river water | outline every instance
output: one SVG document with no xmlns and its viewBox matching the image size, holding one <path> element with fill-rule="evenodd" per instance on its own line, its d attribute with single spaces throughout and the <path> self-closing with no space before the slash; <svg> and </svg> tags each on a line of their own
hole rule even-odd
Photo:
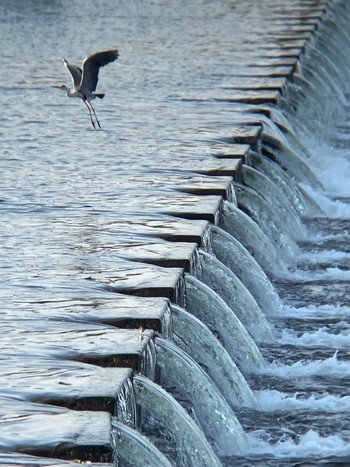
<svg viewBox="0 0 350 467">
<path fill-rule="evenodd" d="M 2 244 L 0 288 L 1 314 L 6 323 L 0 335 L 9 354 L 13 351 L 5 333 L 16 328 L 16 320 L 44 316 L 46 309 L 75 306 L 101 300 L 111 300 L 112 295 L 85 278 L 118 268 L 118 260 L 103 253 L 106 239 L 103 232 L 116 217 L 126 215 L 140 216 L 146 209 L 150 218 L 159 219 L 159 215 L 143 204 L 147 194 L 162 192 L 166 198 L 169 188 L 154 188 L 149 180 L 174 169 L 170 162 L 175 157 L 184 160 L 224 149 L 232 127 L 247 106 L 224 101 L 239 74 L 247 70 L 247 63 L 259 60 L 264 43 L 271 41 L 270 32 L 281 26 L 273 20 L 274 1 L 204 1 L 111 1 L 95 2 L 74 0 L 7 2 L 0 0 L 1 47 L 2 53 L 0 134 L 1 142 L 0 240 Z M 322 192 L 305 187 L 323 208 L 326 216 L 304 220 L 309 230 L 308 239 L 302 243 L 296 267 L 288 281 L 275 281 L 283 303 L 282 315 L 271 312 L 269 319 L 275 326 L 276 344 L 260 347 L 268 363 L 267 369 L 249 377 L 249 382 L 259 401 L 259 411 L 238 410 L 237 415 L 248 435 L 249 445 L 241 458 L 228 460 L 226 465 L 350 465 L 350 433 L 348 428 L 350 363 L 349 358 L 350 301 L 349 292 L 349 144 L 347 137 L 349 114 L 345 112 L 339 117 L 337 130 L 332 124 L 334 138 L 320 141 L 310 129 L 296 123 L 299 138 L 309 151 L 311 167 L 327 188 Z M 96 131 L 91 127 L 86 107 L 49 86 L 70 83 L 70 78 L 61 61 L 62 56 L 76 65 L 91 52 L 116 47 L 121 52 L 118 61 L 101 70 L 98 91 L 107 93 L 105 99 L 94 104 L 103 130 Z M 116 235 L 114 242 L 125 243 L 125 235 Z M 317 122 L 316 130 L 321 131 L 325 122 Z"/>
</svg>

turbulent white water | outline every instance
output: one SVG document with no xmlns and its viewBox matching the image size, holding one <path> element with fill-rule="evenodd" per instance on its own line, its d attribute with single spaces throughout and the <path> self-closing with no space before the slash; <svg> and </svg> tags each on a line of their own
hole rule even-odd
<svg viewBox="0 0 350 467">
<path fill-rule="evenodd" d="M 337 352 L 334 352 L 333 356 L 324 360 L 302 360 L 290 365 L 286 365 L 276 362 L 271 364 L 265 369 L 260 370 L 261 373 L 272 376 L 277 376 L 284 379 L 300 377 L 301 378 L 320 376 L 331 381 L 333 378 L 346 379 L 350 377 L 350 362 L 346 361 L 342 361 L 337 358 Z"/>
<path fill-rule="evenodd" d="M 328 281 L 326 282 L 333 281 L 350 281 L 350 271 L 345 271 L 336 267 L 329 267 L 324 270 L 320 271 L 297 271 L 291 275 L 292 280 L 303 282 Z"/>
<path fill-rule="evenodd" d="M 320 141 L 319 137 L 311 134 L 309 139 L 307 145 L 311 153 L 318 156 L 310 159 L 313 169 L 320 179 L 326 179 L 327 183 L 324 188 L 323 198 L 325 202 L 329 202 L 329 199 L 325 197 L 340 197 L 349 195 L 349 188 L 350 166 L 349 154 L 348 149 L 337 148 L 336 150 L 329 145 L 328 143 Z M 322 193 L 315 191 L 315 196 L 321 199 Z M 332 215 L 332 211 L 326 213 Z"/>
<path fill-rule="evenodd" d="M 254 393 L 261 411 L 271 412 L 278 411 L 294 411 L 294 410 L 318 412 L 328 412 L 332 413 L 337 412 L 345 412 L 350 411 L 350 396 L 339 396 L 327 395 L 321 396 L 312 395 L 308 397 L 303 396 L 302 392 L 297 392 L 292 395 L 275 390 L 261 390 Z"/>
<path fill-rule="evenodd" d="M 332 219 L 348 219 L 350 215 L 350 208 L 349 204 L 337 199 L 332 199 L 332 197 L 343 196 L 347 196 L 347 193 L 345 189 L 340 192 L 332 190 L 331 193 L 325 193 L 317 191 L 312 188 L 308 186 L 305 186 L 305 190 L 315 199 L 322 209 L 326 216 Z M 332 174 L 329 178 L 332 180 Z M 336 175 L 333 176 L 336 178 Z"/>
<path fill-rule="evenodd" d="M 249 438 L 250 454 L 255 458 L 261 456 L 266 456 L 280 458 L 290 458 L 294 459 L 313 458 L 326 458 L 332 456 L 340 457 L 350 455 L 350 443 L 337 434 L 324 437 L 319 435 L 316 431 L 310 430 L 300 436 L 295 442 L 287 431 L 283 439 L 274 444 L 270 443 L 267 439 L 269 435 L 262 430 L 250 433 Z"/>
<path fill-rule="evenodd" d="M 336 334 L 331 333 L 325 325 L 314 332 L 306 332 L 300 335 L 292 330 L 284 329 L 280 340 L 281 344 L 289 344 L 298 346 L 315 347 L 324 347 L 333 349 L 346 348 L 350 348 L 350 330 L 346 329 Z M 348 325 L 344 323 L 346 327 Z"/>
<path fill-rule="evenodd" d="M 322 262 L 335 262 L 339 260 L 350 260 L 350 253 L 341 251 L 333 250 L 328 250 L 324 251 L 318 251 L 304 252 L 299 255 L 299 261 L 307 261 L 314 264 Z"/>
</svg>

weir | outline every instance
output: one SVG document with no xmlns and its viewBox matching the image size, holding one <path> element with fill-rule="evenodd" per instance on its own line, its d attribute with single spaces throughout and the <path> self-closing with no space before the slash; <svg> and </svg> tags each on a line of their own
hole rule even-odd
<svg viewBox="0 0 350 467">
<path fill-rule="evenodd" d="M 0 464 L 6 466 L 145 466 L 238 466 L 347 465 L 350 461 L 350 439 L 347 427 L 350 404 L 348 399 L 350 310 L 349 283 L 349 124 L 348 91 L 350 3 L 342 0 L 220 2 L 217 6 L 196 2 L 182 5 L 180 14 L 172 1 L 140 11 L 131 3 L 123 14 L 109 1 L 105 6 L 127 45 L 121 55 L 124 90 L 105 114 L 106 130 L 86 132 L 80 146 L 68 140 L 80 138 L 73 132 L 65 136 L 63 115 L 58 111 L 60 131 L 50 134 L 51 117 L 44 130 L 28 121 L 29 129 L 14 142 L 5 139 L 4 197 L 0 200 L 5 227 L 0 232 L 7 245 L 1 266 L 6 273 L 1 281 L 0 382 Z M 8 38 L 13 34 L 10 25 L 20 17 L 10 8 L 4 22 Z M 68 22 L 75 31 L 78 2 L 72 1 Z M 47 20 L 61 17 L 54 4 L 41 12 Z M 87 1 L 95 32 L 99 12 Z M 41 154 L 55 147 L 56 161 L 49 161 Z M 152 55 L 143 47 L 148 34 L 152 36 Z M 28 6 L 27 17 L 41 23 L 42 19 Z M 134 30 L 122 27 L 128 14 Z M 28 173 L 18 153 L 27 154 Z M 159 56 L 150 75 L 151 59 Z M 34 69 L 28 82 L 37 80 Z M 12 172 L 19 164 L 24 173 Z"/>
</svg>

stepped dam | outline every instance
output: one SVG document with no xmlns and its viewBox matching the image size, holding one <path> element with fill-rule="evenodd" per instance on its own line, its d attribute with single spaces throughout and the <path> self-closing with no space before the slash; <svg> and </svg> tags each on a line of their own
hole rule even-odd
<svg viewBox="0 0 350 467">
<path fill-rule="evenodd" d="M 347 0 L 148 1 L 76 1 L 28 2 L 1 4 L 3 66 L 2 71 L 0 234 L 2 242 L 0 292 L 0 466 L 72 467 L 82 465 L 97 467 L 273 467 L 350 465 L 350 190 L 350 4 Z M 66 75 L 61 55 L 75 63 L 92 52 L 114 47 L 120 50 L 118 61 L 100 71 L 99 87 L 107 96 L 95 105 L 102 129 L 92 129 L 85 107 L 50 89 Z"/>
</svg>

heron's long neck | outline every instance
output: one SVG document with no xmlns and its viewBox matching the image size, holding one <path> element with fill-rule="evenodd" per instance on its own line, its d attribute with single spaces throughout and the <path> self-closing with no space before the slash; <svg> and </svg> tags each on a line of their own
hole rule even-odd
<svg viewBox="0 0 350 467">
<path fill-rule="evenodd" d="M 78 97 L 82 98 L 82 96 L 78 89 L 74 88 L 73 89 L 69 89 L 67 86 L 65 89 L 68 97 Z"/>
<path fill-rule="evenodd" d="M 67 86 L 65 89 L 65 90 L 68 97 L 72 97 L 72 92 L 73 94 L 74 90 L 70 90 Z"/>
</svg>

